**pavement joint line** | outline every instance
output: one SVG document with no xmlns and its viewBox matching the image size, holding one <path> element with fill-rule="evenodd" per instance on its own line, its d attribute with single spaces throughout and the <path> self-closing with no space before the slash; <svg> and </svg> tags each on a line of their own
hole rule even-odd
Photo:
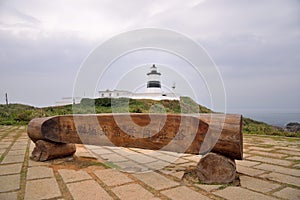
<svg viewBox="0 0 300 200">
<path fill-rule="evenodd" d="M 66 184 L 63 180 L 57 169 L 54 169 L 52 168 L 54 176 L 59 187 L 59 189 L 64 200 L 73 200 L 73 198 Z"/>
<path fill-rule="evenodd" d="M 2 135 L 1 136 L 0 140 L 1 140 L 7 137 L 9 134 L 10 133 L 14 130 L 18 130 L 14 127 L 16 126 L 13 126 L 9 127 L 10 128 L 4 130 Z"/>
<path fill-rule="evenodd" d="M 130 173 L 128 173 L 129 178 L 133 179 L 135 181 L 132 183 L 136 183 L 138 184 L 145 189 L 151 193 L 156 197 L 160 197 L 159 198 L 163 197 L 163 199 L 170 199 L 163 194 L 159 192 L 163 191 L 161 190 L 156 190 L 140 180 L 134 176 Z M 166 189 L 171 189 L 176 187 L 181 185 L 177 185 L 177 186 L 168 188 Z M 158 171 L 153 171 L 156 172 Z"/>
<path fill-rule="evenodd" d="M 30 140 L 28 137 L 26 151 L 25 153 L 24 160 L 21 170 L 20 177 L 20 188 L 18 193 L 17 194 L 17 199 L 20 200 L 24 199 L 26 186 L 26 181 L 28 166 L 29 153 L 31 152 L 29 152 L 30 146 Z"/>
<path fill-rule="evenodd" d="M 209 192 L 199 187 L 195 186 L 195 184 L 191 184 L 193 185 L 187 185 L 185 186 L 203 195 L 213 199 L 218 199 L 216 198 L 220 199 L 214 194 L 213 193 L 213 192 L 219 190 L 219 188 L 217 188 L 213 190 L 212 190 Z"/>
<path fill-rule="evenodd" d="M 281 165 L 274 163 L 267 162 L 261 161 L 255 161 L 256 162 L 260 162 L 265 164 L 269 164 L 282 167 L 293 167 L 294 163 L 293 163 L 289 165 Z M 270 158 L 272 157 L 266 157 L 264 156 L 251 154 L 249 157 L 242 159 L 245 160 L 249 161 L 253 161 L 255 160 L 248 159 L 254 156 L 264 157 L 266 158 Z M 282 158 L 283 159 L 276 158 L 271 158 L 273 159 L 280 160 L 285 160 Z M 287 160 L 291 162 L 293 161 Z"/>
<path fill-rule="evenodd" d="M 110 187 L 107 185 L 98 177 L 92 172 L 87 172 L 92 178 L 92 179 L 96 181 L 100 186 L 101 187 L 107 192 L 109 196 L 113 198 L 115 200 L 120 200 L 120 199 L 111 189 L 115 187 Z M 127 183 L 123 184 L 121 185 L 126 185 L 129 183 L 125 184 Z"/>
<path fill-rule="evenodd" d="M 18 133 L 14 135 L 13 138 L 13 139 L 10 145 L 7 147 L 5 152 L 1 155 L 0 163 L 1 165 L 3 160 L 11 149 L 14 144 L 15 144 L 17 140 L 22 134 L 23 130 L 20 130 L 16 132 Z M 1 138 L 0 142 L 2 140 Z"/>
</svg>

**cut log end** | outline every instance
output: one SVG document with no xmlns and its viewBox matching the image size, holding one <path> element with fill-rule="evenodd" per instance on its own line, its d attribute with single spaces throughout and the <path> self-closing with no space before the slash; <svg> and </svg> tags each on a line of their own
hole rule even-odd
<svg viewBox="0 0 300 200">
<path fill-rule="evenodd" d="M 236 166 L 235 161 L 231 159 L 221 155 L 214 153 L 209 153 L 202 158 L 201 158 L 197 166 L 197 172 L 198 178 L 202 183 L 211 184 L 213 183 L 224 184 L 233 182 L 236 176 Z"/>
<path fill-rule="evenodd" d="M 30 158 L 35 161 L 44 161 L 56 158 L 69 156 L 74 154 L 76 152 L 76 148 L 75 144 L 70 144 L 56 143 L 48 142 L 43 140 L 39 140 L 34 144 L 36 145 L 34 149 Z"/>
</svg>

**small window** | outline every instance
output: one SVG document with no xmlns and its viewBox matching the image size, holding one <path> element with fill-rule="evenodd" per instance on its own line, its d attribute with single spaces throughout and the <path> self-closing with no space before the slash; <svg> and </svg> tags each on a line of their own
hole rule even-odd
<svg viewBox="0 0 300 200">
<path fill-rule="evenodd" d="M 111 97 L 111 93 L 109 93 L 109 97 Z"/>
<path fill-rule="evenodd" d="M 101 97 L 104 97 L 104 94 L 102 92 Z"/>
</svg>

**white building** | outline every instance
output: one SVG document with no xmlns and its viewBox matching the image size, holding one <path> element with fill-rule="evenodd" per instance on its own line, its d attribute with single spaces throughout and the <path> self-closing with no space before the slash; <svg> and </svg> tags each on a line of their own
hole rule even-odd
<svg viewBox="0 0 300 200">
<path fill-rule="evenodd" d="M 119 90 L 112 90 L 98 91 L 100 99 L 101 98 L 120 98 L 122 97 L 136 99 L 147 99 L 162 100 L 166 99 L 171 100 L 178 100 L 181 98 L 174 93 L 166 93 L 162 91 L 161 84 L 161 73 L 159 73 L 156 66 L 152 64 L 152 66 L 149 73 L 147 73 L 148 78 L 147 83 L 147 88 L 145 93 L 134 93 L 129 91 Z"/>
<path fill-rule="evenodd" d="M 143 99 L 164 100 L 179 100 L 181 96 L 178 96 L 174 93 L 166 93 L 162 91 L 161 84 L 161 73 L 160 73 L 155 65 L 152 65 L 152 66 L 149 73 L 147 73 L 148 78 L 147 81 L 147 85 L 146 92 L 144 93 L 134 93 L 129 91 L 121 90 L 112 90 L 98 91 L 98 97 L 95 98 L 122 98 Z M 59 106 L 72 104 L 76 104 L 80 103 L 81 99 L 85 97 L 65 97 L 61 100 L 56 102 L 56 106 Z M 175 86 L 171 88 L 175 89 Z"/>
</svg>

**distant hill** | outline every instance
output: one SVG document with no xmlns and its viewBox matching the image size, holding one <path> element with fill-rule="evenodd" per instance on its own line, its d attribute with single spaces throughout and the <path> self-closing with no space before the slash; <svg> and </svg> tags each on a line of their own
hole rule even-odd
<svg viewBox="0 0 300 200">
<path fill-rule="evenodd" d="M 123 113 L 127 112 L 136 113 L 149 113 L 147 112 L 157 113 L 213 113 L 213 111 L 203 106 L 199 105 L 189 97 L 181 97 L 180 101 L 176 100 L 163 100 L 159 101 L 147 99 L 131 99 L 125 98 L 113 99 L 109 98 L 89 99 L 82 99 L 81 104 L 50 107 L 38 108 L 31 106 L 19 104 L 0 105 L 0 125 L 26 125 L 32 119 L 38 117 L 44 117 L 58 115 L 75 114 L 82 113 L 80 114 L 97 113 L 111 113 L 113 108 L 113 112 Z M 300 137 L 300 132 L 289 132 L 277 127 L 272 126 L 249 118 L 243 118 L 243 133 L 250 134 L 279 135 L 293 137 Z"/>
</svg>

